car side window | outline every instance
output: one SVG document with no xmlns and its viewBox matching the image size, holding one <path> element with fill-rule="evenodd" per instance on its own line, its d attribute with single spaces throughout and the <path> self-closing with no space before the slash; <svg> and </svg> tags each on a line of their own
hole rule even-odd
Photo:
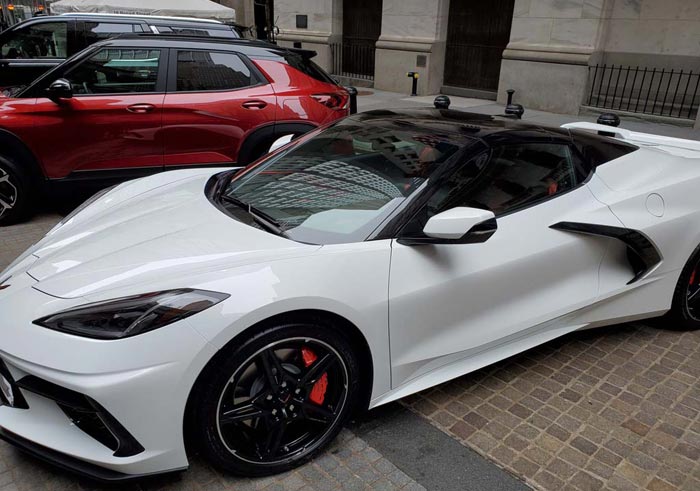
<svg viewBox="0 0 700 491">
<path fill-rule="evenodd" d="M 136 33 L 143 32 L 143 28 L 140 24 L 136 23 L 99 22 L 85 22 L 84 29 L 84 34 L 86 38 L 86 45 L 92 44 L 101 40 L 110 38 L 120 34 L 129 33 Z"/>
<path fill-rule="evenodd" d="M 99 51 L 83 62 L 69 71 L 65 76 L 73 86 L 74 95 L 146 93 L 156 91 L 161 51 L 157 50 L 126 48 L 106 48 Z"/>
<path fill-rule="evenodd" d="M 0 46 L 0 58 L 7 59 L 20 59 L 67 58 L 68 23 L 64 22 L 45 22 L 27 26 L 11 32 Z"/>
<path fill-rule="evenodd" d="M 177 79 L 176 90 L 180 92 L 187 91 L 210 91 L 233 90 L 256 85 L 258 81 L 256 76 L 238 55 L 234 53 L 207 51 L 178 51 L 177 60 Z"/>
<path fill-rule="evenodd" d="M 489 150 L 485 150 L 473 157 L 456 171 L 440 178 L 440 182 L 426 204 L 403 230 L 402 235 L 420 236 L 428 219 L 434 215 L 455 207 L 470 207 L 491 210 L 497 216 L 523 209 L 571 190 L 583 182 L 587 176 L 583 163 L 568 145 L 544 143 L 526 143 L 524 144 L 501 145 Z"/>
<path fill-rule="evenodd" d="M 463 194 L 464 202 L 461 206 L 468 206 L 491 210 L 498 216 L 530 205 L 573 189 L 586 178 L 582 165 L 568 145 L 552 143 L 527 143 L 523 144 L 501 145 L 494 148 L 489 162 L 481 168 L 465 169 L 466 174 L 475 173 Z"/>
</svg>

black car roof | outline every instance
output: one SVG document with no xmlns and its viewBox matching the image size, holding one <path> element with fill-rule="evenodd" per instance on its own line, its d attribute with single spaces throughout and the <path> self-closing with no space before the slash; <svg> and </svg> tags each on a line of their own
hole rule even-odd
<svg viewBox="0 0 700 491">
<path fill-rule="evenodd" d="M 103 22 L 143 22 L 150 25 L 159 26 L 195 27 L 218 30 L 232 30 L 231 26 L 223 23 L 198 20 L 193 18 L 161 17 L 111 14 L 107 15 L 93 14 L 88 15 L 82 14 L 71 14 L 69 13 L 58 16 L 39 16 L 27 19 L 13 26 L 14 28 L 31 24 L 35 24 L 47 22 L 56 22 L 65 19 L 66 21 L 71 20 L 96 21 Z"/>
<path fill-rule="evenodd" d="M 571 136 L 569 130 L 557 127 L 553 127 L 525 122 L 503 116 L 495 116 L 450 109 L 417 108 L 413 109 L 396 109 L 368 111 L 351 116 L 350 119 L 360 122 L 369 123 L 375 122 L 379 124 L 384 121 L 407 126 L 413 126 L 439 133 L 458 135 L 462 138 L 469 138 L 480 139 L 489 144 L 520 142 L 549 142 L 560 141 L 571 142 Z"/>
</svg>

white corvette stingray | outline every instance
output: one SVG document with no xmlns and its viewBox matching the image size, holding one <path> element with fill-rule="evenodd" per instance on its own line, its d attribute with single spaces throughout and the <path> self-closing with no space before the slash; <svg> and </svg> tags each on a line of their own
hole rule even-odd
<svg viewBox="0 0 700 491">
<path fill-rule="evenodd" d="M 350 117 L 292 142 L 242 172 L 207 169 L 175 171 L 123 184 L 97 195 L 66 219 L 0 275 L 0 436 L 33 454 L 98 479 L 117 480 L 187 468 L 186 433 L 212 463 L 228 471 L 251 476 L 280 472 L 309 460 L 336 435 L 352 411 L 374 407 L 459 376 L 575 330 L 665 315 L 668 328 L 700 329 L 700 143 L 581 123 L 555 129 L 453 111 L 373 111 Z"/>
</svg>

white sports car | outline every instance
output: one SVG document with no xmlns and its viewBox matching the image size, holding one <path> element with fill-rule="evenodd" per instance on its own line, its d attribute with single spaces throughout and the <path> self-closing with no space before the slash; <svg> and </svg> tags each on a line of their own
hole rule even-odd
<svg viewBox="0 0 700 491">
<path fill-rule="evenodd" d="M 0 275 L 0 388 L 0 437 L 38 456 L 99 479 L 116 480 L 187 468 L 185 434 L 213 464 L 234 473 L 255 476 L 279 472 L 307 461 L 335 436 L 352 411 L 374 407 L 459 376 L 572 331 L 667 314 L 666 326 L 681 329 L 700 328 L 700 143 L 581 123 L 555 129 L 450 110 L 374 111 L 358 114 L 302 137 L 239 173 L 208 169 L 175 171 L 119 185 L 84 204 Z"/>
</svg>

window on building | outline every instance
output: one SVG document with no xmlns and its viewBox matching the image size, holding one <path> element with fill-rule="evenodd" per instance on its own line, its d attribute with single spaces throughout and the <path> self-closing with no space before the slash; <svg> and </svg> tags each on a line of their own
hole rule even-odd
<svg viewBox="0 0 700 491">
<path fill-rule="evenodd" d="M 238 55 L 231 53 L 204 51 L 179 51 L 177 61 L 177 91 L 199 91 L 232 90 L 251 86 L 256 84 L 257 80 L 254 74 Z"/>
<path fill-rule="evenodd" d="M 114 94 L 156 92 L 157 80 L 160 61 L 160 50 L 118 48 L 104 48 L 66 74 L 66 78 L 72 83 L 75 94 Z"/>
<path fill-rule="evenodd" d="M 7 33 L 0 42 L 0 56 L 5 59 L 29 59 L 52 58 L 67 58 L 67 22 L 47 22 L 32 25 Z"/>
</svg>

